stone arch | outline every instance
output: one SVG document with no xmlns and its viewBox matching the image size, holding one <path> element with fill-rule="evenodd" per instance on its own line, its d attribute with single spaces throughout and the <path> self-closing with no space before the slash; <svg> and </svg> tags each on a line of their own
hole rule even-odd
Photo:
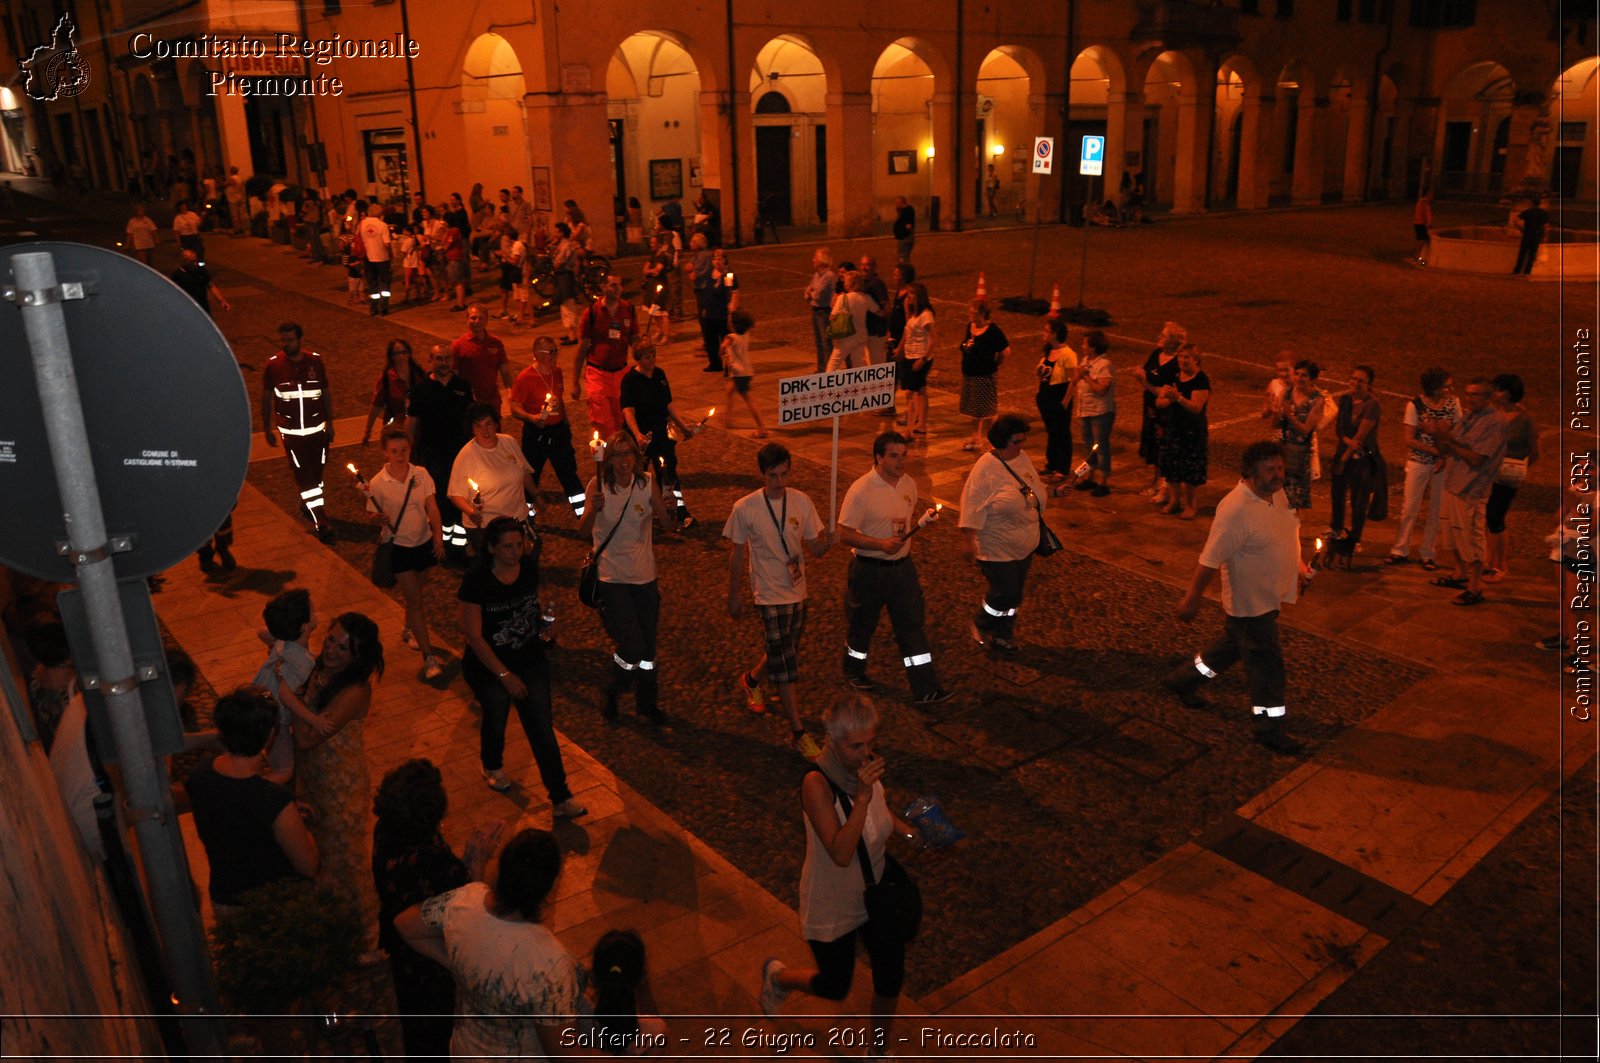
<svg viewBox="0 0 1600 1063">
<path fill-rule="evenodd" d="M 1319 203 L 1322 197 L 1323 180 L 1321 154 L 1324 140 L 1318 105 L 1321 84 L 1311 63 L 1301 59 L 1291 59 L 1279 70 L 1275 84 L 1276 104 L 1272 192 L 1276 196 L 1287 196 L 1291 202 L 1302 204 Z"/>
<path fill-rule="evenodd" d="M 1214 103 L 1213 172 L 1219 197 L 1242 207 L 1264 206 L 1259 185 L 1259 167 L 1262 160 L 1262 128 L 1270 115 L 1271 93 L 1263 93 L 1262 79 L 1253 61 L 1245 54 L 1235 53 L 1224 58 L 1218 65 Z"/>
<path fill-rule="evenodd" d="M 1549 152 L 1546 187 L 1563 198 L 1577 197 L 1586 200 L 1597 199 L 1597 183 L 1594 163 L 1600 112 L 1600 57 L 1590 57 L 1571 66 L 1555 80 L 1548 95 L 1553 113 L 1545 123 L 1550 143 L 1541 146 L 1530 130 L 1528 154 L 1530 167 L 1536 170 L 1545 150 Z M 1575 128 L 1580 122 L 1583 127 L 1581 133 Z"/>
<path fill-rule="evenodd" d="M 1489 59 L 1464 66 L 1446 81 L 1440 94 L 1440 110 L 1433 156 L 1436 190 L 1443 194 L 1496 195 L 1503 191 L 1506 161 L 1505 139 L 1497 136 L 1510 119 L 1516 96 L 1516 84 L 1506 67 Z"/>
<path fill-rule="evenodd" d="M 938 51 L 921 38 L 903 37 L 885 47 L 874 63 L 871 83 L 873 144 L 871 158 L 887 162 L 872 169 L 872 211 L 879 217 L 891 217 L 896 197 L 903 197 L 924 212 L 938 191 L 933 185 L 936 145 L 944 138 L 938 134 L 935 112 L 940 95 L 946 98 L 938 118 L 948 120 L 949 68 Z"/>
<path fill-rule="evenodd" d="M 1181 104 L 1184 97 L 1192 98 L 1198 87 L 1193 62 L 1182 51 L 1168 50 L 1151 54 L 1144 66 L 1143 90 L 1146 114 L 1142 135 L 1142 150 L 1147 203 L 1176 205 L 1180 174 L 1180 141 L 1193 134 L 1188 124 L 1193 121 L 1192 109 Z M 1193 173 L 1183 173 L 1183 181 L 1192 181 Z"/>
<path fill-rule="evenodd" d="M 787 32 L 769 39 L 754 55 L 747 84 L 751 111 L 749 141 L 754 181 L 750 181 L 749 204 L 778 225 L 816 225 L 829 220 L 829 159 L 828 120 L 830 87 L 838 85 L 838 73 L 806 37 Z M 767 92 L 779 92 L 789 105 L 788 113 L 755 113 L 755 105 Z"/>
<path fill-rule="evenodd" d="M 1031 49 L 1015 45 L 1001 45 L 990 50 L 979 63 L 974 89 L 974 115 L 977 125 L 969 161 L 954 160 L 956 165 L 966 165 L 973 182 L 972 205 L 976 218 L 998 211 L 1002 213 L 1027 201 L 1037 202 L 1037 184 L 1026 164 L 1017 172 L 1015 151 L 1021 147 L 1023 161 L 1029 157 L 1033 137 L 1044 132 L 1045 73 L 1042 61 Z M 998 191 L 992 197 L 988 195 L 993 180 L 998 180 Z M 966 121 L 965 116 L 956 115 L 957 121 Z M 991 180 L 989 166 L 994 168 Z"/>
<path fill-rule="evenodd" d="M 612 54 L 606 72 L 607 116 L 611 129 L 612 195 L 624 201 L 638 199 L 646 217 L 663 203 L 681 196 L 693 201 L 704 186 L 720 191 L 719 125 L 715 92 L 708 95 L 695 57 L 675 34 L 652 29 L 635 32 L 622 41 Z M 660 187 L 652 181 L 651 160 L 666 160 L 670 165 L 657 171 Z M 676 161 L 677 182 L 669 182 Z"/>
<path fill-rule="evenodd" d="M 191 140 L 196 147 L 196 162 L 202 179 L 208 167 L 220 172 L 222 164 L 220 122 L 217 103 L 221 98 L 208 95 L 211 69 L 199 59 L 189 61 L 181 82 L 188 110 Z"/>
<path fill-rule="evenodd" d="M 455 172 L 470 175 L 473 182 L 482 182 L 485 190 L 525 183 L 530 169 L 523 109 L 526 84 L 521 61 L 510 40 L 491 30 L 476 37 L 468 48 L 462 63 L 460 107 L 462 117 L 461 158 Z"/>
</svg>

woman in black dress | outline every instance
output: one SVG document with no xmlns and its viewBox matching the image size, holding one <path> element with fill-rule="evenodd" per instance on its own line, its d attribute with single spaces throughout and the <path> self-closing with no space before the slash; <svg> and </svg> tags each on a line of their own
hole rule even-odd
<svg viewBox="0 0 1600 1063">
<path fill-rule="evenodd" d="M 1143 390 L 1142 418 L 1138 456 L 1151 468 L 1152 480 L 1142 493 L 1151 496 L 1155 504 L 1165 506 L 1175 501 L 1163 480 L 1160 468 L 1162 417 L 1157 411 L 1156 399 L 1163 388 L 1173 383 L 1177 375 L 1177 351 L 1187 343 L 1186 329 L 1174 322 L 1165 322 L 1156 346 L 1142 367 L 1141 382 Z"/>
<path fill-rule="evenodd" d="M 990 307 L 985 299 L 973 299 L 969 305 L 969 322 L 960 346 L 963 377 L 959 408 L 961 413 L 972 419 L 972 437 L 961 449 L 976 453 L 984 446 L 987 430 L 998 409 L 997 372 L 1010 352 L 1009 342 L 1002 330 L 990 321 Z"/>
<path fill-rule="evenodd" d="M 1073 386 L 1077 376 L 1077 357 L 1067 341 L 1067 327 L 1064 318 L 1053 318 L 1046 321 L 1043 332 L 1043 349 L 1041 359 L 1036 368 L 1039 383 L 1036 395 L 1036 404 L 1047 434 L 1045 477 L 1059 481 L 1071 475 L 1072 447 L 1072 424 L 1071 403 Z"/>
<path fill-rule="evenodd" d="M 1164 386 L 1156 399 L 1157 408 L 1163 419 L 1163 428 L 1159 473 L 1167 485 L 1171 500 L 1164 512 L 1178 515 L 1183 521 L 1196 518 L 1196 488 L 1206 482 L 1208 458 L 1208 435 L 1207 408 L 1210 392 L 1209 379 L 1200 367 L 1199 352 L 1190 344 L 1179 349 L 1176 360 L 1178 371 L 1173 382 Z"/>
</svg>

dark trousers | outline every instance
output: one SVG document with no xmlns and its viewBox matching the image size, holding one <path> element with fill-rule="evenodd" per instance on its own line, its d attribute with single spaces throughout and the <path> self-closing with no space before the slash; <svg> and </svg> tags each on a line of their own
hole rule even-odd
<svg viewBox="0 0 1600 1063">
<path fill-rule="evenodd" d="M 821 308 L 813 307 L 811 311 L 811 322 L 817 357 L 817 373 L 825 372 L 832 352 L 832 341 L 826 334 L 830 316 L 828 307 Z"/>
<path fill-rule="evenodd" d="M 446 490 L 451 472 L 454 456 L 438 457 L 430 454 L 418 462 L 427 469 L 436 486 L 436 501 L 439 509 L 446 547 L 462 551 L 467 544 L 461 511 L 450 499 Z"/>
<path fill-rule="evenodd" d="M 585 502 L 585 487 L 578 475 L 572 441 L 570 423 L 563 421 L 538 428 L 525 422 L 521 437 L 521 451 L 532 468 L 534 481 L 537 486 L 547 460 L 553 470 L 572 509 L 581 519 Z"/>
<path fill-rule="evenodd" d="M 983 605 L 974 621 L 980 630 L 1008 639 L 1012 637 L 1017 612 L 1023 599 L 1025 580 L 1033 558 L 1029 556 L 1017 561 L 979 561 L 978 566 L 989 584 Z"/>
<path fill-rule="evenodd" d="M 700 314 L 700 325 L 704 347 L 709 359 L 709 368 L 721 370 L 723 366 L 721 355 L 721 346 L 730 329 L 726 312 L 718 310 L 707 310 L 703 309 Z"/>
<path fill-rule="evenodd" d="M 501 681 L 484 667 L 469 650 L 463 668 L 464 674 L 482 709 L 480 737 L 480 761 L 485 770 L 493 771 L 503 767 L 505 736 L 510 711 L 514 706 L 533 753 L 542 782 L 553 805 L 571 797 L 558 743 L 553 730 L 549 665 L 543 661 L 514 669 L 527 688 L 527 698 L 513 700 Z"/>
<path fill-rule="evenodd" d="M 1349 459 L 1336 463 L 1331 482 L 1331 498 L 1332 502 L 1330 524 L 1335 533 L 1346 531 L 1345 509 L 1347 494 L 1350 507 L 1350 519 L 1347 537 L 1351 546 L 1360 541 L 1369 508 L 1372 485 L 1372 458 L 1365 456 L 1359 459 Z"/>
<path fill-rule="evenodd" d="M 1180 667 L 1167 678 L 1171 684 L 1193 690 L 1242 660 L 1254 712 L 1260 723 L 1281 719 L 1285 716 L 1285 694 L 1286 680 L 1281 643 L 1277 626 L 1278 610 L 1269 613 L 1253 617 L 1227 617 L 1223 631 L 1216 642 L 1197 655 L 1193 662 Z"/>
<path fill-rule="evenodd" d="M 847 646 L 844 662 L 844 674 L 866 676 L 869 646 L 883 610 L 887 609 L 913 696 L 921 696 L 937 690 L 938 682 L 925 629 L 925 602 L 917 571 L 911 557 L 897 562 L 880 563 L 875 559 L 856 558 L 849 564 L 845 605 L 847 624 Z"/>
<path fill-rule="evenodd" d="M 233 509 L 231 509 L 211 538 L 196 551 L 196 554 L 209 560 L 219 551 L 225 554 L 230 550 L 234 540 L 233 515 Z"/>
<path fill-rule="evenodd" d="M 365 276 L 368 294 L 370 314 L 374 316 L 388 312 L 392 281 L 392 263 L 388 261 L 375 262 L 368 260 L 365 264 Z"/>
<path fill-rule="evenodd" d="M 905 969 L 905 943 L 893 934 L 881 932 L 870 921 L 833 941 L 823 942 L 807 939 L 818 969 L 808 990 L 815 996 L 834 1001 L 842 1000 L 850 993 L 855 965 L 856 940 L 859 936 L 868 953 L 875 993 L 882 997 L 891 998 L 899 996 L 903 986 Z"/>
<path fill-rule="evenodd" d="M 1513 274 L 1530 274 L 1536 260 L 1538 249 L 1542 240 L 1542 236 L 1530 240 L 1526 236 L 1520 242 Z"/>
<path fill-rule="evenodd" d="M 677 467 L 676 445 L 664 428 L 654 433 L 650 444 L 645 453 L 646 460 L 659 471 L 659 484 L 665 500 L 674 508 L 680 521 L 689 516 Z"/>
<path fill-rule="evenodd" d="M 1046 454 L 1046 470 L 1066 474 L 1071 472 L 1072 455 L 1073 451 L 1071 413 L 1060 404 L 1067 391 L 1068 385 L 1042 386 L 1036 395 L 1036 404 L 1047 433 Z"/>
<path fill-rule="evenodd" d="M 328 450 L 329 433 L 325 429 L 314 434 L 301 436 L 279 434 L 304 508 L 316 529 L 321 529 L 327 522 L 323 494 L 323 472 Z"/>
<path fill-rule="evenodd" d="M 608 693 L 613 697 L 633 685 L 636 708 L 643 716 L 659 714 L 657 673 L 655 660 L 660 604 L 659 586 L 655 581 L 645 584 L 610 583 L 602 580 L 598 583 L 602 626 L 616 647 Z"/>
</svg>

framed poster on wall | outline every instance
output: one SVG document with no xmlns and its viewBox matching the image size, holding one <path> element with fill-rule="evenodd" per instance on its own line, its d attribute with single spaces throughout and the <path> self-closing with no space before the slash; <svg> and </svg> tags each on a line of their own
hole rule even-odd
<svg viewBox="0 0 1600 1063">
<path fill-rule="evenodd" d="M 651 159 L 649 163 L 651 198 L 655 200 L 667 200 L 681 197 L 683 193 L 683 172 L 681 159 Z"/>
<path fill-rule="evenodd" d="M 532 204 L 535 211 L 548 213 L 553 211 L 553 196 L 551 180 L 551 171 L 549 167 L 533 167 L 530 184 L 532 191 Z"/>
<path fill-rule="evenodd" d="M 888 151 L 888 175 L 900 175 L 915 174 L 917 170 L 917 153 L 913 151 Z"/>
</svg>

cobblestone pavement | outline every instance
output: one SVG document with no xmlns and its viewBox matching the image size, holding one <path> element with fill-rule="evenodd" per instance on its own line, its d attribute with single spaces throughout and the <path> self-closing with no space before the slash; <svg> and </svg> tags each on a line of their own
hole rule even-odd
<svg viewBox="0 0 1600 1063">
<path fill-rule="evenodd" d="M 1538 541 L 1553 519 L 1557 461 L 1536 465 L 1512 515 L 1513 574 L 1470 619 L 1454 615 L 1414 571 L 1386 571 L 1367 561 L 1386 546 L 1393 525 L 1372 525 L 1354 573 L 1322 573 L 1314 593 L 1285 616 L 1295 730 L 1311 744 L 1316 765 L 1272 758 L 1249 742 L 1238 677 L 1218 685 L 1219 713 L 1187 713 L 1151 691 L 1152 678 L 1215 630 L 1214 606 L 1192 630 L 1170 619 L 1207 525 L 1157 519 L 1136 495 L 1134 383 L 1123 376 L 1112 498 L 1051 509 L 1069 551 L 1035 566 L 1020 632 L 1025 648 L 1014 663 L 992 663 L 963 634 L 980 590 L 948 519 L 917 540 L 937 664 L 960 697 L 927 715 L 909 706 L 882 627 L 873 671 L 888 685 L 884 737 L 895 799 L 932 791 L 970 838 L 952 851 L 911 856 L 938 930 L 917 942 L 911 987 L 934 1007 L 1022 1012 L 1059 1009 L 1061 997 L 963 996 L 1065 923 L 1111 907 L 1106 895 L 1148 888 L 1155 870 L 1235 811 L 1305 842 L 1323 827 L 1310 794 L 1355 791 L 1364 808 L 1316 843 L 1345 863 L 1435 901 L 1460 870 L 1429 877 L 1406 866 L 1418 850 L 1482 854 L 1502 828 L 1462 836 L 1405 786 L 1437 787 L 1444 806 L 1514 807 L 1545 761 L 1489 727 L 1483 739 L 1457 722 L 1471 683 L 1499 692 L 1550 682 L 1548 664 L 1527 645 L 1552 626 L 1553 578 Z M 1420 367 L 1440 361 L 1464 379 L 1514 366 L 1530 381 L 1529 406 L 1556 451 L 1557 363 L 1566 330 L 1595 317 L 1588 288 L 1438 274 L 1407 267 L 1408 207 L 1391 206 L 1184 220 L 1090 236 L 1087 304 L 1111 309 L 1114 356 L 1124 369 L 1138 364 L 1164 319 L 1181 320 L 1201 344 L 1213 383 L 1212 483 L 1201 492 L 1203 517 L 1234 480 L 1225 470 L 1260 429 L 1254 413 L 1275 352 L 1286 345 L 1323 362 L 1335 382 L 1359 361 L 1374 364 L 1385 403 L 1384 453 L 1399 459 L 1398 410 Z M 781 723 L 745 712 L 730 681 L 759 649 L 755 622 L 724 619 L 725 552 L 717 534 L 731 501 L 754 486 L 754 444 L 720 420 L 682 449 L 686 486 L 701 527 L 658 544 L 664 593 L 662 666 L 667 708 L 681 722 L 670 734 L 598 721 L 593 691 L 609 650 L 594 618 L 569 593 L 581 547 L 549 492 L 545 582 L 556 591 L 562 653 L 556 721 L 566 736 L 790 905 L 803 844 L 793 794 L 803 765 L 781 746 Z M 277 245 L 214 238 L 211 258 L 236 310 L 219 317 L 254 389 L 278 320 L 299 319 L 332 366 L 337 416 L 361 418 L 389 336 L 405 335 L 417 350 L 461 331 L 460 317 L 435 306 L 404 309 L 379 322 L 343 307 L 341 271 L 308 267 Z M 955 405 L 957 321 L 982 269 L 991 298 L 1027 289 L 1027 233 L 923 236 L 917 254 L 941 317 L 932 440 L 916 449 L 911 469 L 925 498 L 954 501 L 970 462 Z M 757 324 L 758 394 L 773 395 L 776 377 L 812 371 L 809 325 L 799 298 L 812 244 L 735 251 L 733 261 Z M 812 609 L 802 655 L 802 703 L 811 721 L 838 688 L 843 556 L 813 562 Z M 374 466 L 378 451 L 353 448 L 360 421 L 344 423 L 328 476 L 339 558 L 364 571 L 373 534 L 341 469 L 347 459 Z M 723 399 L 719 379 L 699 373 L 686 322 L 662 358 L 690 420 Z M 999 314 L 1015 350 L 1001 377 L 1002 405 L 1030 411 L 1038 319 Z M 1370 966 L 1337 975 L 1396 1014 L 1428 1010 L 1409 966 Z M 829 429 L 821 423 L 780 433 L 797 455 L 795 484 L 826 508 Z M 1466 933 L 1506 902 L 1553 910 L 1560 894 L 1530 873 L 1527 896 L 1465 892 L 1451 917 Z M 1036 293 L 1058 276 L 1073 303 L 1081 232 L 1045 230 Z M 840 489 L 869 465 L 869 437 L 884 423 L 863 416 L 845 421 Z M 429 582 L 429 617 L 459 653 L 450 574 L 436 571 Z M 254 463 L 249 481 L 287 511 L 291 497 L 282 457 Z M 1424 970 L 1447 969 L 1477 954 L 1478 941 L 1425 950 Z M 1529 829 L 1527 866 L 1554 866 L 1549 831 Z M 1483 1000 L 1515 999 L 1512 971 L 1487 972 Z M 1491 208 L 1444 204 L 1441 225 L 1483 220 Z M 834 259 L 892 250 L 881 240 L 833 244 Z M 1425 737 L 1392 733 L 1397 715 L 1443 732 Z M 497 327 L 519 361 L 533 332 Z M 1556 949 L 1548 922 L 1532 921 L 1528 930 Z M 1490 1031 L 1478 1049 L 1523 1043 Z M 1319 485 L 1308 535 L 1328 505 Z M 513 766 L 526 767 L 525 746 L 512 740 Z M 416 664 L 397 646 L 394 667 Z"/>
</svg>

